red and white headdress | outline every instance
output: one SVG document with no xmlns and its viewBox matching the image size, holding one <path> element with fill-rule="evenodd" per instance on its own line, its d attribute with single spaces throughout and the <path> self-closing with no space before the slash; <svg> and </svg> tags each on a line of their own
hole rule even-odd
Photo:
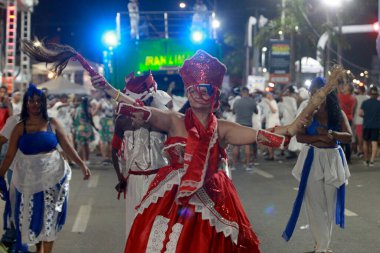
<svg viewBox="0 0 380 253">
<path fill-rule="evenodd" d="M 186 60 L 181 68 L 180 67 L 179 73 L 184 83 L 186 89 L 191 86 L 195 85 L 204 84 L 210 84 L 220 90 L 222 84 L 223 78 L 227 69 L 225 65 L 221 63 L 218 59 L 212 56 L 206 52 L 202 50 L 198 50 L 190 59 Z"/>
<path fill-rule="evenodd" d="M 133 72 L 126 77 L 125 78 L 125 86 L 122 92 L 127 95 L 136 100 L 144 101 L 151 97 L 154 98 L 151 106 L 161 109 L 167 109 L 165 105 L 171 100 L 171 97 L 165 92 L 161 90 L 157 90 L 157 84 L 153 77 L 151 71 L 148 75 L 142 76 L 135 76 Z"/>
<path fill-rule="evenodd" d="M 125 86 L 122 92 L 136 100 L 138 99 L 142 101 L 146 100 L 147 99 L 152 96 L 153 92 L 156 92 L 157 88 L 157 85 L 151 73 L 149 73 L 149 75 L 135 77 L 134 72 L 133 72 L 126 77 L 125 78 Z"/>
</svg>

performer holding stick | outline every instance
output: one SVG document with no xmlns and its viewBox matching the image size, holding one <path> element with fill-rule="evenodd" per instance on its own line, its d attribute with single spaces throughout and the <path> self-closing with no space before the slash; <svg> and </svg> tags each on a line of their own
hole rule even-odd
<svg viewBox="0 0 380 253">
<path fill-rule="evenodd" d="M 193 57 L 186 61 L 179 71 L 185 85 L 191 106 L 184 115 L 173 111 L 165 111 L 143 105 L 140 100 L 135 100 L 115 89 L 100 75 L 93 75 L 92 80 L 94 87 L 104 90 L 117 101 L 125 103 L 119 110 L 123 114 L 146 123 L 167 133 L 168 139 L 164 149 L 170 158 L 171 166 L 160 169 L 140 204 L 124 252 L 160 252 L 165 249 L 174 252 L 260 252 L 258 239 L 253 231 L 232 183 L 219 164 L 225 154 L 224 148 L 229 144 L 236 145 L 245 145 L 256 142 L 272 147 L 286 147 L 289 137 L 294 135 L 307 125 L 314 111 L 324 100 L 327 94 L 336 87 L 338 80 L 344 74 L 343 69 L 337 67 L 333 69 L 328 83 L 324 88 L 319 90 L 306 108 L 292 124 L 267 130 L 256 130 L 223 120 L 218 120 L 212 113 L 218 105 L 219 92 L 226 69 L 224 64 L 200 49 Z M 41 55 L 41 48 L 32 52 Z M 55 59 L 61 62 L 66 62 L 61 58 Z M 71 56 L 80 59 L 75 53 Z M 57 70 L 63 66 L 58 64 Z"/>
</svg>

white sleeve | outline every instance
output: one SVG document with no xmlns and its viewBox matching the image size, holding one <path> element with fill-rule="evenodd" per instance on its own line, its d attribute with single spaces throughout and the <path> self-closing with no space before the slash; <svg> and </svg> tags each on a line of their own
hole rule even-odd
<svg viewBox="0 0 380 253">
<path fill-rule="evenodd" d="M 19 121 L 19 115 L 15 115 L 10 117 L 9 117 L 6 122 L 3 128 L 1 129 L 0 134 L 9 140 L 10 137 L 15 127 Z"/>
</svg>

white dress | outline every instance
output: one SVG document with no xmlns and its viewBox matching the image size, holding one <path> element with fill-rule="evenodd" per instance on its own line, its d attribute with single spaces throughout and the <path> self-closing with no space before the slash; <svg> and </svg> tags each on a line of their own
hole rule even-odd
<svg viewBox="0 0 380 253">
<path fill-rule="evenodd" d="M 272 101 L 269 101 L 272 107 L 276 109 L 276 111 L 274 114 L 268 107 L 266 118 L 266 128 L 272 128 L 280 125 L 279 113 L 279 109 L 276 101 L 274 100 L 270 100 Z"/>
<path fill-rule="evenodd" d="M 11 206 L 15 208 L 12 216 L 15 220 L 15 224 L 21 234 L 22 243 L 35 244 L 41 241 L 54 241 L 65 222 L 67 205 L 67 200 L 69 189 L 69 182 L 71 178 L 71 170 L 68 164 L 57 150 L 47 153 L 32 155 L 25 155 L 18 149 L 13 164 L 13 172 L 11 192 L 11 200 L 16 202 Z"/>
<path fill-rule="evenodd" d="M 131 174 L 131 172 L 144 173 L 149 174 L 149 171 L 152 171 L 168 165 L 168 160 L 162 155 L 162 150 L 166 137 L 166 135 L 159 132 L 151 131 L 145 128 L 140 128 L 133 131 L 129 130 L 124 132 L 125 150 L 126 166 L 126 170 L 129 176 L 127 185 L 126 208 L 126 237 L 127 239 L 136 213 L 135 207 L 139 205 L 148 188 L 150 183 L 155 177 L 156 173 L 148 175 L 139 175 Z"/>
</svg>

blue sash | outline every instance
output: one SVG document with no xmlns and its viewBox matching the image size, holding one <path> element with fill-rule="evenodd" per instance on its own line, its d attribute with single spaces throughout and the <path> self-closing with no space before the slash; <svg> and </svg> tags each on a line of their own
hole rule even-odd
<svg viewBox="0 0 380 253">
<path fill-rule="evenodd" d="M 293 209 L 286 227 L 282 235 L 283 238 L 287 241 L 289 241 L 294 231 L 300 212 L 305 192 L 307 183 L 311 168 L 314 157 L 314 147 L 310 145 L 305 161 L 301 175 L 301 179 L 300 181 L 298 193 L 295 201 L 293 207 Z M 336 224 L 343 228 L 344 228 L 344 220 L 345 198 L 345 183 L 338 190 L 337 194 L 336 213 Z M 339 153 L 342 160 L 343 166 L 345 163 L 343 154 L 341 149 L 339 147 Z"/>
</svg>

